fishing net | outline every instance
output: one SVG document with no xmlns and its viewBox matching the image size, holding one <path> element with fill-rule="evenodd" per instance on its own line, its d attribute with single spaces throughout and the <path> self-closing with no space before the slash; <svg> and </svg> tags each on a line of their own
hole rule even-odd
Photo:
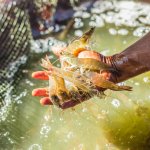
<svg viewBox="0 0 150 150">
<path fill-rule="evenodd" d="M 27 55 L 30 48 L 30 44 L 29 42 L 32 36 L 31 35 L 29 20 L 27 13 L 27 7 L 28 3 L 24 1 L 11 1 L 7 0 L 9 1 L 4 1 L 0 2 L 0 11 L 1 9 L 0 18 L 0 102 L 5 97 L 6 91 L 10 88 L 13 83 L 14 85 L 14 79 L 13 79 L 17 72 L 19 67 L 26 62 L 27 58 Z M 19 77 L 21 76 L 17 75 L 17 79 L 21 78 Z"/>
<path fill-rule="evenodd" d="M 37 43 L 32 39 L 39 38 L 43 35 L 48 34 L 52 32 L 59 31 L 57 27 L 58 27 L 57 24 L 55 28 L 55 22 L 59 17 L 56 15 L 55 19 L 53 18 L 54 10 L 57 1 L 47 0 L 32 0 L 34 1 L 26 0 L 3 0 L 1 1 L 0 2 L 0 12 L 1 10 L 0 17 L 0 100 L 2 103 L 6 100 L 3 100 L 8 92 L 5 91 L 7 91 L 14 87 L 21 78 L 22 76 L 21 72 L 19 72 L 21 67 L 27 64 L 27 59 L 30 55 L 29 54 L 31 47 L 31 43 Z M 59 7 L 62 3 L 59 0 L 58 1 Z"/>
</svg>

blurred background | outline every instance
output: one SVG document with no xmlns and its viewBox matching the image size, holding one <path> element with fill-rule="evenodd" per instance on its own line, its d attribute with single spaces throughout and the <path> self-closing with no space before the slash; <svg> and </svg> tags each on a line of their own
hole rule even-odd
<svg viewBox="0 0 150 150">
<path fill-rule="evenodd" d="M 80 36 L 91 26 L 95 26 L 96 30 L 91 41 L 91 48 L 105 55 L 111 55 L 120 52 L 150 31 L 150 0 L 139 1 L 135 0 L 59 0 L 1 0 L 0 3 L 0 91 L 0 149 L 27 150 L 60 150 L 92 150 L 150 150 L 150 96 L 149 92 L 150 84 L 150 73 L 146 73 L 125 82 L 134 88 L 132 92 L 116 92 L 106 91 L 106 97 L 102 99 L 96 97 L 74 108 L 75 110 L 70 109 L 63 111 L 54 107 L 46 106 L 44 107 L 39 104 L 38 98 L 32 97 L 30 92 L 35 88 L 48 86 L 48 82 L 44 81 L 37 81 L 31 78 L 32 72 L 43 69 L 40 65 L 41 58 L 48 56 L 53 62 L 57 59 L 51 51 L 51 47 L 64 47 L 72 40 L 76 37 Z"/>
</svg>

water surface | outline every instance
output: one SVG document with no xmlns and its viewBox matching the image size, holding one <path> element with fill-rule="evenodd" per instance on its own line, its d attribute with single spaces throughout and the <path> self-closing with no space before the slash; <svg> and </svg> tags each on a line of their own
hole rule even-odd
<svg viewBox="0 0 150 150">
<path fill-rule="evenodd" d="M 51 51 L 51 45 L 63 45 L 64 43 L 57 40 L 51 37 L 51 38 L 34 42 L 32 44 L 31 56 L 28 60 L 27 65 L 21 72 L 23 76 L 14 91 L 16 92 L 8 91 L 4 106 L 6 106 L 1 108 L 0 115 L 0 145 L 2 149 L 10 149 L 19 150 L 23 149 L 34 150 L 71 150 L 110 150 L 125 149 L 129 148 L 134 150 L 149 149 L 150 131 L 150 96 L 149 92 L 150 84 L 150 73 L 146 73 L 131 79 L 124 83 L 133 87 L 133 92 L 118 92 L 106 91 L 106 98 L 100 99 L 94 98 L 77 106 L 73 109 L 69 109 L 64 111 L 54 107 L 46 106 L 41 106 L 39 103 L 39 98 L 33 97 L 31 95 L 31 91 L 35 88 L 48 86 L 48 81 L 37 81 L 31 78 L 31 75 L 33 71 L 41 70 L 40 63 L 41 58 L 48 54 L 52 60 L 56 60 Z M 75 26 L 66 39 L 73 39 L 74 34 L 80 36 L 87 29 L 89 25 L 95 25 L 97 27 L 92 39 L 92 49 L 93 49 L 105 55 L 111 55 L 122 51 L 137 40 L 150 29 L 150 14 L 149 16 L 150 6 L 147 4 L 141 4 L 130 1 L 113 2 L 109 1 L 105 1 L 100 3 L 95 3 L 92 13 L 88 13 L 82 8 L 75 8 L 79 11 L 74 15 L 77 17 Z"/>
</svg>

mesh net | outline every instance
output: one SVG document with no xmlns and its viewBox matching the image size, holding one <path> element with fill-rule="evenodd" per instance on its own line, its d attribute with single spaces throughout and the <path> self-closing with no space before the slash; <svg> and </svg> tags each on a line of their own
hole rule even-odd
<svg viewBox="0 0 150 150">
<path fill-rule="evenodd" d="M 5 93 L 7 90 L 14 82 L 13 78 L 21 64 L 25 64 L 27 57 L 26 57 L 30 47 L 31 32 L 30 30 L 29 19 L 27 13 L 27 7 L 28 3 L 24 1 L 12 1 L 6 0 L 8 1 L 2 1 L 0 4 L 0 11 L 1 9 L 0 18 L 0 68 L 0 100 L 4 98 L 5 97 Z"/>
</svg>

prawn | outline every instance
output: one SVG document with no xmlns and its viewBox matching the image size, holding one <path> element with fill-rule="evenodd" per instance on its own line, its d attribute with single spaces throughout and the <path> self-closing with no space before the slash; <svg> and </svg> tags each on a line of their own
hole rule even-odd
<svg viewBox="0 0 150 150">
<path fill-rule="evenodd" d="M 91 28 L 81 36 L 81 37 L 74 40 L 68 45 L 65 52 L 63 52 L 63 55 L 69 55 L 69 54 L 73 56 L 76 56 L 81 52 L 85 50 L 87 50 L 88 44 L 89 46 L 89 41 L 93 33 L 94 33 L 95 27 L 93 27 Z"/>
</svg>

